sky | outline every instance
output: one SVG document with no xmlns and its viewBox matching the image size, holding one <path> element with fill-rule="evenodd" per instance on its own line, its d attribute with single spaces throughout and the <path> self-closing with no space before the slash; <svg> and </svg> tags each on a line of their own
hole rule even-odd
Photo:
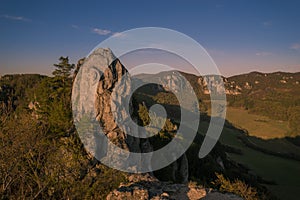
<svg viewBox="0 0 300 200">
<path fill-rule="evenodd" d="M 50 75 L 53 70 L 53 64 L 58 62 L 59 56 L 69 56 L 71 62 L 76 63 L 78 59 L 86 56 L 93 48 L 106 39 L 114 35 L 115 37 L 122 36 L 121 32 L 134 28 L 147 27 L 161 27 L 176 30 L 194 39 L 206 49 L 217 65 L 221 73 L 226 76 L 256 71 L 267 72 L 282 71 L 293 72 L 300 71 L 300 1 L 267 1 L 261 0 L 241 1 L 207 1 L 203 0 L 193 1 L 132 1 L 60 1 L 56 0 L 48 1 L 30 1 L 0 0 L 0 74 L 25 73 L 37 73 Z"/>
</svg>

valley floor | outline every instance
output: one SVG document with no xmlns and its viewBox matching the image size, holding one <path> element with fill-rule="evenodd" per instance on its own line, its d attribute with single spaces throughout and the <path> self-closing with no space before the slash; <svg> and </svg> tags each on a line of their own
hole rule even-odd
<svg viewBox="0 0 300 200">
<path fill-rule="evenodd" d="M 300 195 L 300 161 L 272 155 L 247 147 L 239 138 L 242 133 L 238 129 L 234 129 L 225 126 L 219 141 L 223 144 L 242 150 L 242 155 L 234 154 L 232 153 L 228 154 L 229 158 L 246 166 L 257 175 L 268 181 L 274 181 L 276 185 L 265 185 L 272 193 L 280 199 L 285 200 L 285 199 L 294 200 L 298 199 Z M 250 141 L 256 142 L 264 148 L 272 149 L 273 147 L 282 151 L 286 150 L 288 152 L 294 151 L 298 153 L 300 152 L 300 148 L 289 142 L 289 146 L 284 139 L 279 139 L 274 141 L 269 144 L 269 140 L 256 139 L 255 137 L 249 137 Z M 245 129 L 252 124 L 254 119 L 260 119 L 264 117 L 252 115 L 250 117 L 242 110 L 238 110 L 234 108 L 229 108 L 229 115 L 228 120 L 235 119 L 245 120 L 248 118 L 249 122 L 243 124 L 243 128 Z M 275 127 L 269 120 L 267 124 L 262 126 L 261 129 L 256 129 L 263 132 L 269 138 L 273 130 L 279 131 L 277 137 L 284 133 L 285 124 L 281 124 Z M 204 134 L 206 131 L 209 124 L 205 121 L 201 121 L 199 127 L 199 131 Z M 259 134 L 259 132 L 254 132 L 254 127 L 250 128 L 250 134 L 252 133 Z M 267 127 L 271 127 L 272 125 L 274 129 L 268 129 Z M 238 111 L 235 114 L 231 111 Z M 257 123 L 261 123 L 259 120 Z"/>
<path fill-rule="evenodd" d="M 267 117 L 254 114 L 248 113 L 248 111 L 243 109 L 230 107 L 227 107 L 226 115 L 226 119 L 232 123 L 235 127 L 245 129 L 247 130 L 250 136 L 254 136 L 265 139 L 280 138 L 285 137 L 289 129 L 288 126 L 288 122 L 284 121 L 270 119 Z"/>
</svg>

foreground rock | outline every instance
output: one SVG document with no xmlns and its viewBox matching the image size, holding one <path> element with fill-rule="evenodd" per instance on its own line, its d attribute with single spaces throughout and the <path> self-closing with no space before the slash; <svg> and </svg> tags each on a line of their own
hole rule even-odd
<svg viewBox="0 0 300 200">
<path fill-rule="evenodd" d="M 107 196 L 106 200 L 131 200 L 135 199 L 144 200 L 165 200 L 169 199 L 182 200 L 196 200 L 200 199 L 207 200 L 242 200 L 242 198 L 232 194 L 224 194 L 193 184 L 174 184 L 166 182 L 161 182 L 149 175 L 132 175 L 128 177 L 129 183 L 125 184 L 121 184 L 119 188 L 113 191 Z"/>
</svg>

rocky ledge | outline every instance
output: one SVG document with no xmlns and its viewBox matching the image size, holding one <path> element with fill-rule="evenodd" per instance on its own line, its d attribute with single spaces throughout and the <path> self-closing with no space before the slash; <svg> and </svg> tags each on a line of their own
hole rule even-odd
<svg viewBox="0 0 300 200">
<path fill-rule="evenodd" d="M 196 200 L 200 199 L 205 200 L 241 200 L 243 199 L 233 194 L 224 194 L 214 190 L 202 187 L 190 182 L 189 184 L 175 184 L 168 182 L 162 182 L 158 180 L 154 177 L 148 174 L 144 175 L 130 175 L 126 184 L 122 183 L 119 188 L 113 191 L 107 196 L 106 200 L 130 200 L 134 199 L 145 200 L 172 200 L 170 199 L 179 200 Z"/>
</svg>

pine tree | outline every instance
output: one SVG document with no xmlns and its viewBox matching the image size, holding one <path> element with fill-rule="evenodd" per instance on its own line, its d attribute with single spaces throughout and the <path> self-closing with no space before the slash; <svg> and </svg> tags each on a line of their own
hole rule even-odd
<svg viewBox="0 0 300 200">
<path fill-rule="evenodd" d="M 55 67 L 57 68 L 51 73 L 54 75 L 55 79 L 61 81 L 63 87 L 67 87 L 71 85 L 70 78 L 71 75 L 75 66 L 74 64 L 70 64 L 69 62 L 69 58 L 67 57 L 60 57 L 59 60 L 60 61 L 59 64 L 54 64 L 54 68 Z"/>
<path fill-rule="evenodd" d="M 74 68 L 74 64 L 69 64 L 69 57 L 59 57 L 59 64 L 54 64 L 55 69 L 53 72 L 54 77 L 50 77 L 43 80 L 39 88 L 35 89 L 38 94 L 38 101 L 41 105 L 39 111 L 44 120 L 49 124 L 50 128 L 50 132 L 59 135 L 66 135 L 71 128 L 72 124 L 71 96 L 72 84 L 72 77 L 71 77 Z"/>
</svg>

